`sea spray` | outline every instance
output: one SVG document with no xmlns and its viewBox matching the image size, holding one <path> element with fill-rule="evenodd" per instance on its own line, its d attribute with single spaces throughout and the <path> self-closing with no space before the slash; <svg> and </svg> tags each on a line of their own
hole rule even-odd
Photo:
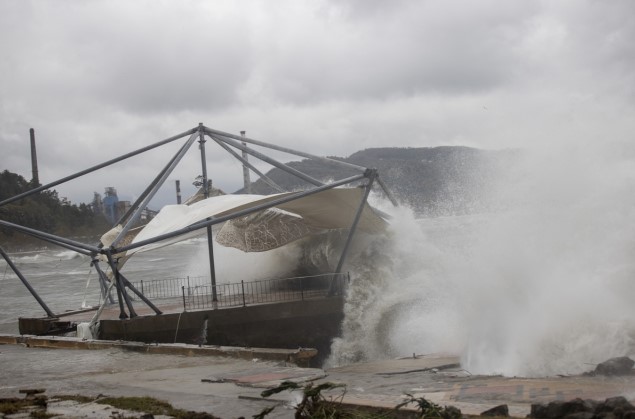
<svg viewBox="0 0 635 419">
<path fill-rule="evenodd" d="M 635 264 L 631 258 L 635 247 L 635 169 L 632 150 L 623 154 L 575 148 L 543 154 L 527 152 L 515 169 L 490 191 L 499 202 L 495 211 L 470 215 L 416 219 L 405 210 L 398 211 L 391 222 L 390 233 L 384 240 L 359 238 L 347 266 L 353 276 L 346 302 L 342 336 L 333 342 L 330 365 L 422 353 L 453 352 L 461 355 L 463 367 L 474 373 L 537 376 L 583 372 L 607 358 L 635 353 L 635 305 L 631 303 L 635 290 Z"/>
<path fill-rule="evenodd" d="M 406 355 L 421 351 L 434 352 L 456 348 L 453 336 L 444 332 L 448 329 L 456 332 L 459 326 L 455 316 L 448 310 L 446 315 L 442 315 L 444 306 L 453 307 L 452 300 L 453 296 L 450 288 L 453 284 L 444 280 L 445 275 L 439 270 L 444 268 L 443 253 L 415 219 L 411 211 L 403 208 L 394 212 L 388 234 L 384 237 L 359 236 L 347 267 L 352 274 L 345 305 L 345 317 L 342 327 L 342 336 L 334 340 L 328 365 L 334 365 Z M 409 330 L 402 330 L 401 326 L 414 320 Z"/>
<path fill-rule="evenodd" d="M 296 246 L 285 246 L 266 252 L 260 252 L 246 253 L 234 248 L 221 246 L 214 242 L 213 250 L 214 254 L 216 279 L 218 284 L 229 283 L 235 283 L 275 278 L 289 277 L 298 264 L 299 252 Z M 207 240 L 199 243 L 190 256 L 186 270 L 187 274 L 196 278 L 206 277 L 209 281 L 210 269 Z M 194 284 L 198 285 L 208 285 L 206 284 Z"/>
<path fill-rule="evenodd" d="M 509 211 L 492 214 L 487 222 L 478 229 L 478 236 L 465 267 L 477 280 L 464 285 L 466 307 L 465 322 L 469 331 L 463 353 L 463 364 L 473 372 L 533 376 L 574 373 L 590 370 L 589 366 L 609 358 L 633 353 L 633 322 L 635 309 L 627 297 L 635 292 L 635 266 L 628 254 L 633 249 L 635 205 L 631 192 L 635 184 L 633 161 L 605 154 L 602 149 L 571 147 L 567 152 L 551 148 L 550 153 L 531 153 L 519 170 L 522 174 L 505 190 L 499 191 L 500 198 L 514 203 Z"/>
</svg>

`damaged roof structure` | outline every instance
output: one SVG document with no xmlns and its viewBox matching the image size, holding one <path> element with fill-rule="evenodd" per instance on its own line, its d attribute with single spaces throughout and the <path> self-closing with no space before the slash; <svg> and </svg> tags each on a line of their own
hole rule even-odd
<svg viewBox="0 0 635 419">
<path fill-rule="evenodd" d="M 216 234 L 216 243 L 233 247 L 246 252 L 260 252 L 274 249 L 309 235 L 331 229 L 348 229 L 347 239 L 334 273 L 340 273 L 356 229 L 373 233 L 382 233 L 386 224 L 385 216 L 369 206 L 366 199 L 376 183 L 395 206 L 397 203 L 379 177 L 377 170 L 303 152 L 209 128 L 201 124 L 192 129 L 4 200 L 0 206 L 11 203 L 169 143 L 185 139 L 181 147 L 169 160 L 130 208 L 101 239 L 98 244 L 89 244 L 1 220 L 0 225 L 90 257 L 99 275 L 105 302 L 111 288 L 116 288 L 121 319 L 136 316 L 129 294 L 134 293 L 159 315 L 160 310 L 139 291 L 132 284 L 121 271 L 125 261 L 136 253 L 147 251 L 200 235 L 207 235 L 209 251 L 210 273 L 214 291 L 215 279 L 212 226 L 223 224 Z M 165 206 L 147 226 L 135 227 L 143 211 L 191 147 L 196 142 L 200 145 L 202 198 L 184 204 Z M 242 163 L 247 186 L 249 170 L 280 193 L 266 196 L 246 194 L 212 196 L 208 180 L 205 145 L 210 140 Z M 325 183 L 293 168 L 253 148 L 273 150 L 331 165 L 337 165 L 355 169 L 357 175 Z M 280 169 L 305 181 L 308 188 L 298 191 L 285 191 L 248 161 L 248 155 Z M 56 317 L 12 262 L 8 254 L 0 246 L 0 254 L 42 307 L 49 317 Z M 101 262 L 112 270 L 107 276 L 100 267 Z"/>
</svg>

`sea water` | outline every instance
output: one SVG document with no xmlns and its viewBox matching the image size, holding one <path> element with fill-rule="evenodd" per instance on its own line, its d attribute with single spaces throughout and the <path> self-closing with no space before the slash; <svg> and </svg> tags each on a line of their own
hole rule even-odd
<svg viewBox="0 0 635 419">
<path fill-rule="evenodd" d="M 50 309 L 56 314 L 101 305 L 100 290 L 97 274 L 91 264 L 91 258 L 60 248 L 51 249 L 9 254 L 13 262 Z M 207 241 L 204 237 L 191 239 L 166 247 L 143 253 L 136 254 L 127 261 L 121 270 L 128 280 L 135 283 L 176 278 L 190 278 L 189 285 L 210 285 L 210 268 Z M 263 253 L 246 254 L 236 249 L 223 247 L 217 244 L 213 246 L 217 284 L 292 276 L 300 263 L 300 246 L 290 246 Z M 4 260 L 0 258 L 0 333 L 18 333 L 18 317 L 44 317 L 46 313 Z M 108 265 L 102 262 L 100 268 L 109 273 Z"/>
</svg>

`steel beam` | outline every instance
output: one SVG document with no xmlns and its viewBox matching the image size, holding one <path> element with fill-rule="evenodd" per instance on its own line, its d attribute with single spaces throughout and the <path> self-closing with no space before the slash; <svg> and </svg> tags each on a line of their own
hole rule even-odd
<svg viewBox="0 0 635 419">
<path fill-rule="evenodd" d="M 253 171 L 266 183 L 275 190 L 279 192 L 287 192 L 278 185 L 270 178 L 260 171 L 247 160 L 233 150 L 228 145 L 221 141 L 215 138 L 210 136 L 217 144 L 223 148 L 228 152 L 234 157 L 243 163 L 243 165 L 247 167 Z"/>
<path fill-rule="evenodd" d="M 41 186 L 4 200 L 0 202 L 0 206 L 5 205 L 34 194 L 74 179 L 100 169 L 142 153 L 166 144 L 176 140 L 197 131 L 196 127 L 185 132 L 158 142 L 107 161 L 50 183 Z"/>
<path fill-rule="evenodd" d="M 128 288 L 132 291 L 158 315 L 162 314 L 161 310 L 156 307 L 148 298 L 135 287 L 133 285 L 121 272 L 119 274 L 124 286 Z"/>
<path fill-rule="evenodd" d="M 299 178 L 315 186 L 322 186 L 324 183 L 293 168 L 287 165 L 265 155 L 251 148 L 244 147 L 241 143 L 230 138 L 225 138 L 221 136 L 207 134 L 211 137 L 224 142 L 238 149 L 246 152 L 251 155 Z"/>
<path fill-rule="evenodd" d="M 57 246 L 62 247 L 80 254 L 87 256 L 92 256 L 93 252 L 89 251 L 57 241 L 52 240 L 46 240 L 42 238 L 35 234 L 24 231 L 22 231 L 22 233 L 48 242 Z"/>
<path fill-rule="evenodd" d="M 196 139 L 199 133 L 193 133 L 188 140 L 179 150 L 160 173 L 157 179 L 150 185 L 149 190 L 141 202 L 135 202 L 135 205 L 138 205 L 124 226 L 111 245 L 116 245 L 127 233 L 139 217 L 144 209 L 180 161 Z"/>
<path fill-rule="evenodd" d="M 98 247 L 86 244 L 44 232 L 5 221 L 0 220 L 0 226 L 4 226 L 36 237 L 54 244 L 61 244 L 61 243 L 73 246 L 79 249 L 83 249 L 89 252 L 100 253 L 100 249 Z"/>
<path fill-rule="evenodd" d="M 10 267 L 33 296 L 44 310 L 49 318 L 53 318 L 57 317 L 49 308 L 41 298 L 22 274 L 17 267 L 12 261 L 9 256 L 0 245 L 0 253 Z"/>
<path fill-rule="evenodd" d="M 314 160 L 318 160 L 331 165 L 338 165 L 364 172 L 367 168 L 350 163 L 324 157 L 318 156 L 284 147 L 245 137 L 238 136 L 233 134 L 205 127 L 206 133 L 209 135 L 216 135 L 234 139 L 237 140 L 275 150 Z"/>
<path fill-rule="evenodd" d="M 170 166 L 176 159 L 179 153 L 177 150 L 177 153 L 172 157 L 168 163 L 159 173 L 155 178 L 147 187 L 144 191 L 137 199 L 131 207 L 114 225 L 122 224 L 126 220 L 127 220 L 136 208 L 138 208 L 141 203 L 152 190 L 154 185 L 158 183 L 163 175 L 168 169 Z M 183 145 L 179 150 L 183 149 Z M 191 134 L 194 136 L 197 134 Z"/>
</svg>

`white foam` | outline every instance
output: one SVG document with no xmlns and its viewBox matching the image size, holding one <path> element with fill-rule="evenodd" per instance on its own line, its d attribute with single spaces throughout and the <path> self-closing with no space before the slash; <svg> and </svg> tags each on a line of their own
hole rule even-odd
<svg viewBox="0 0 635 419">
<path fill-rule="evenodd" d="M 347 302 L 342 338 L 333 343 L 332 364 L 433 352 L 453 352 L 462 354 L 463 366 L 472 373 L 501 374 L 512 376 L 541 376 L 582 372 L 611 357 L 635 354 L 635 280 L 635 194 L 635 147 L 623 145 L 620 153 L 587 144 L 585 148 L 570 145 L 559 150 L 553 149 L 546 153 L 528 153 L 522 165 L 492 192 L 506 210 L 486 214 L 417 220 L 405 210 L 398 211 L 392 221 L 393 236 L 389 241 L 360 244 L 350 260 L 353 282 Z"/>
</svg>

